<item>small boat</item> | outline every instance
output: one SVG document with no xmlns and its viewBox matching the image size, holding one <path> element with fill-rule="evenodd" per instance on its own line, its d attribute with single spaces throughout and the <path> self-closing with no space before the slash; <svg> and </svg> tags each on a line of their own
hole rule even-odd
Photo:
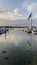
<svg viewBox="0 0 37 65">
<path fill-rule="evenodd" d="M 22 31 L 24 31 L 23 29 Z"/>
<path fill-rule="evenodd" d="M 23 29 L 21 29 L 21 31 L 26 31 Z"/>
<path fill-rule="evenodd" d="M 7 29 L 0 29 L 0 34 L 3 34 L 7 32 L 9 30 Z"/>
<path fill-rule="evenodd" d="M 32 31 L 28 31 L 27 33 L 32 33 Z"/>
<path fill-rule="evenodd" d="M 28 30 L 27 33 L 32 33 L 32 31 L 30 30 Z"/>
<path fill-rule="evenodd" d="M 32 31 L 33 34 L 37 34 L 37 31 Z"/>
</svg>

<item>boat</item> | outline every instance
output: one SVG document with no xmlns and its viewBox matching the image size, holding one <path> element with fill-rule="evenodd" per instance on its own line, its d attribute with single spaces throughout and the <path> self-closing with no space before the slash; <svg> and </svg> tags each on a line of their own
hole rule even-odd
<svg viewBox="0 0 37 65">
<path fill-rule="evenodd" d="M 23 29 L 22 27 L 21 31 L 25 31 L 24 27 Z"/>
<path fill-rule="evenodd" d="M 28 31 L 27 33 L 32 33 L 32 31 Z"/>
<path fill-rule="evenodd" d="M 0 27 L 0 34 L 3 34 L 7 32 L 9 30 L 7 29 L 1 29 Z"/>
<path fill-rule="evenodd" d="M 31 30 L 33 31 L 28 31 L 27 33 L 37 34 L 37 31 L 35 31 Z"/>
<path fill-rule="evenodd" d="M 32 33 L 32 12 L 31 12 L 28 18 L 28 21 L 31 17 L 31 25 L 28 30 L 27 33 Z"/>
<path fill-rule="evenodd" d="M 37 31 L 32 31 L 33 34 L 37 34 Z"/>
</svg>

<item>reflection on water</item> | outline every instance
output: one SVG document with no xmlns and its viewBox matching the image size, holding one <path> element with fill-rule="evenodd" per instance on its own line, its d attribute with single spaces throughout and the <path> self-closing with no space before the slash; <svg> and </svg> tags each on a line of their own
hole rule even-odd
<svg viewBox="0 0 37 65">
<path fill-rule="evenodd" d="M 32 34 L 28 34 L 24 32 L 22 32 L 19 30 L 9 30 L 9 35 L 7 31 L 6 36 L 6 41 L 5 38 L 5 34 L 0 35 L 0 65 L 30 65 L 28 64 L 32 65 L 30 64 L 35 65 L 37 64 L 37 35 Z"/>
</svg>

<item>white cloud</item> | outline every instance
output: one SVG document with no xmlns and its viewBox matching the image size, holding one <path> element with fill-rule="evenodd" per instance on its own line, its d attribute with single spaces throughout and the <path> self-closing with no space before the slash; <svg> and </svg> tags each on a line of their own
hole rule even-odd
<svg viewBox="0 0 37 65">
<path fill-rule="evenodd" d="M 10 14 L 12 13 L 8 14 L 10 12 L 7 13 L 1 13 L 0 15 L 0 19 L 12 20 L 16 20 L 16 17 L 12 15 Z"/>
<path fill-rule="evenodd" d="M 31 11 L 35 12 L 36 10 L 37 12 L 37 3 L 32 3 L 29 7 L 28 5 L 28 10 Z"/>
<path fill-rule="evenodd" d="M 37 11 L 37 2 L 33 2 L 31 3 L 27 1 L 23 3 L 23 8 L 26 8 L 29 12 L 34 11 L 32 12 Z"/>
<path fill-rule="evenodd" d="M 4 10 L 6 9 L 0 9 L 0 19 L 4 19 L 11 20 L 16 20 L 17 18 L 17 16 L 22 16 L 20 10 L 17 8 L 16 10 L 15 8 L 13 12 L 8 11 L 8 9 Z"/>
<path fill-rule="evenodd" d="M 0 15 L 1 13 L 5 13 L 9 10 L 7 9 L 0 9 Z"/>
<path fill-rule="evenodd" d="M 21 9 L 16 8 L 14 11 L 13 15 L 18 16 L 22 16 L 20 10 Z"/>
<path fill-rule="evenodd" d="M 37 19 L 37 15 L 35 15 L 34 18 Z"/>
<path fill-rule="evenodd" d="M 23 3 L 23 8 L 25 8 L 29 6 L 29 2 L 27 1 Z"/>
</svg>

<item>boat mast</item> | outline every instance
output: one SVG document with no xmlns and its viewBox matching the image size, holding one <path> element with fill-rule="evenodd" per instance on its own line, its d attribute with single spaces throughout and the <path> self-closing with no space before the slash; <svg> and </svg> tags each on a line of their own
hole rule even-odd
<svg viewBox="0 0 37 65">
<path fill-rule="evenodd" d="M 32 30 L 32 13 L 31 15 L 31 32 Z"/>
</svg>

